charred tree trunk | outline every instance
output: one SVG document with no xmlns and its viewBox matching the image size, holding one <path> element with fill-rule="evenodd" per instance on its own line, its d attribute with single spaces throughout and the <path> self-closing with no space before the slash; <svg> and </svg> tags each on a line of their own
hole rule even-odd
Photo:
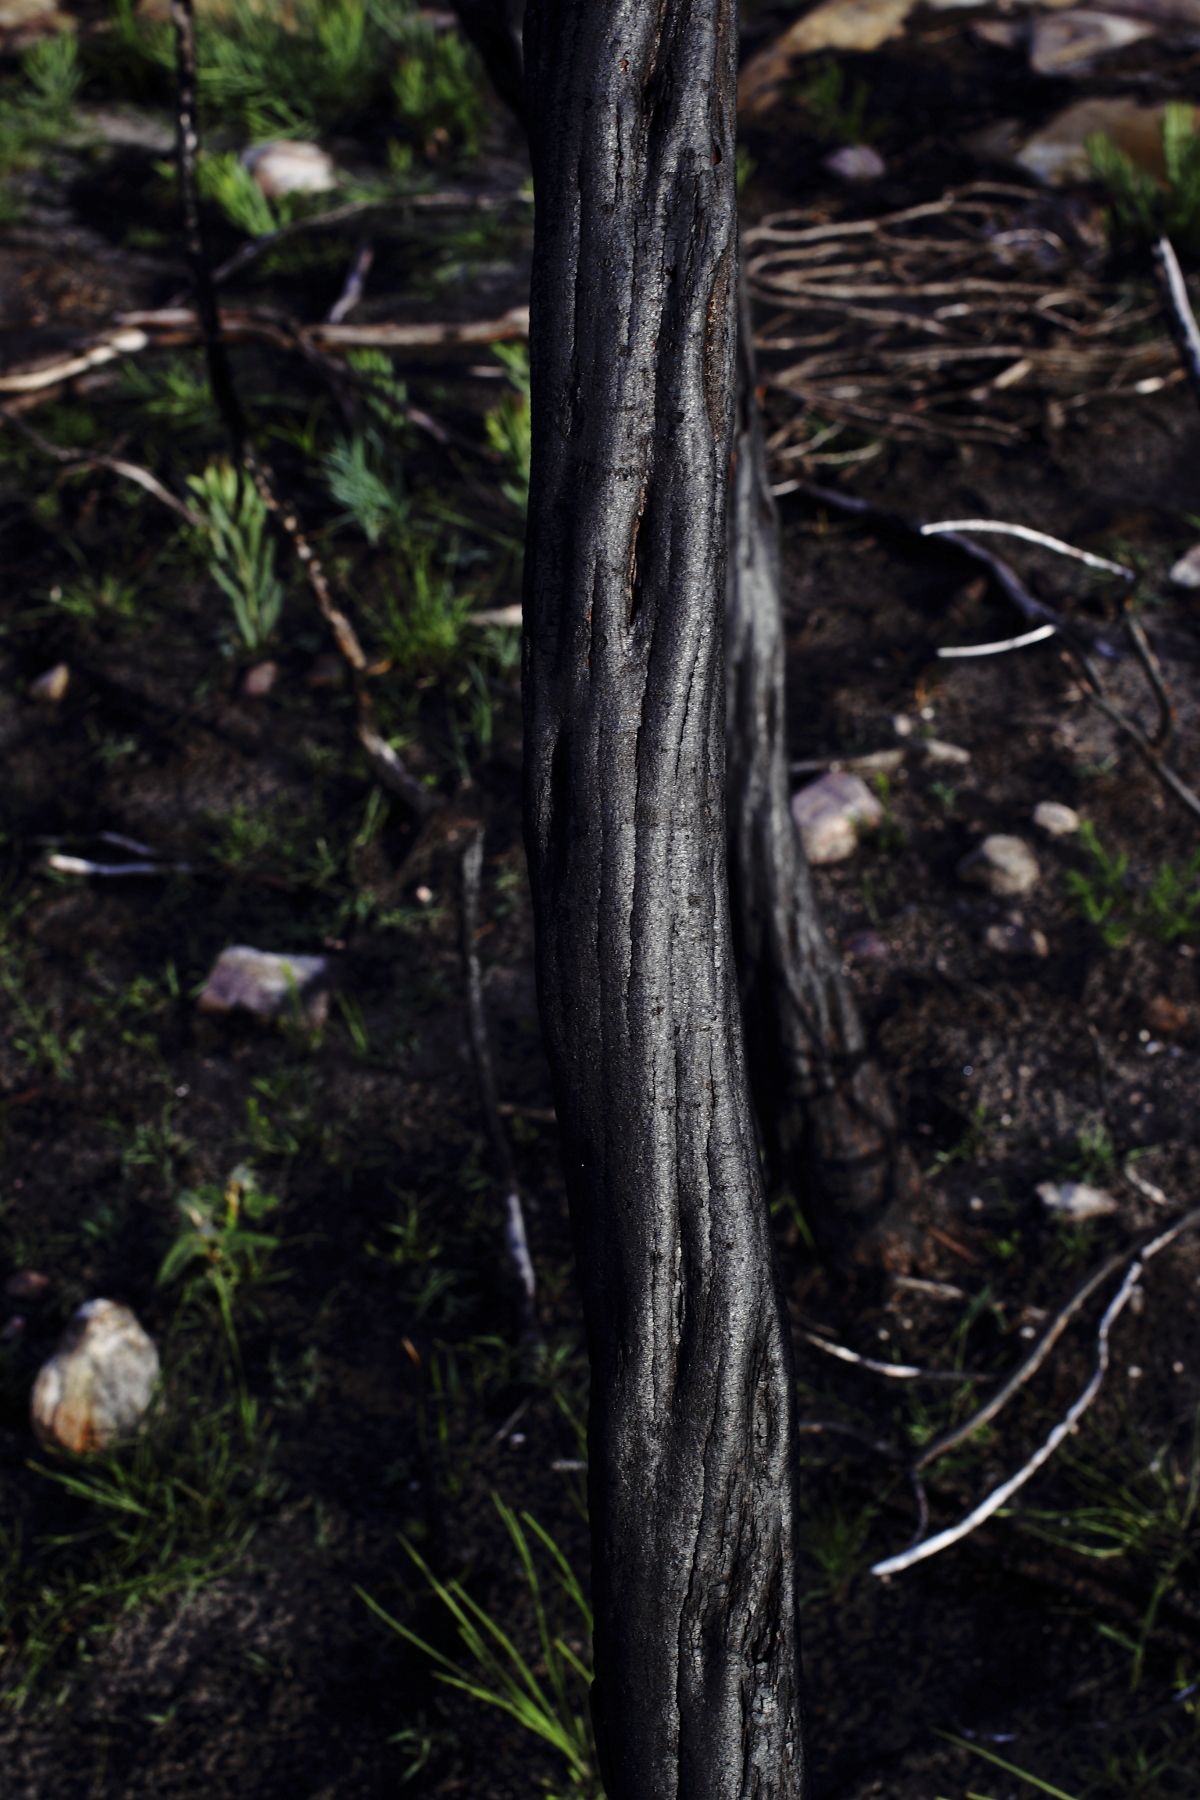
<svg viewBox="0 0 1200 1800">
<path fill-rule="evenodd" d="M 748 301 L 742 296 L 734 467 L 730 493 L 726 614 L 728 811 L 731 902 L 750 1077 L 772 1178 L 804 1199 L 821 1243 L 836 1254 L 903 1261 L 906 1253 L 907 1205 L 915 1178 L 907 1152 L 897 1139 L 894 1113 L 881 1073 L 871 1058 L 853 994 L 824 932 L 804 851 L 790 812 L 787 770 L 785 683 L 778 516 L 770 488 L 755 382 L 752 329 Z"/>
<path fill-rule="evenodd" d="M 803 1786 L 796 1606 L 793 1381 L 744 1068 L 727 899 L 721 646 L 736 327 L 735 31 L 723 0 L 534 0 L 524 22 L 537 212 L 532 296 L 533 456 L 525 600 L 526 831 L 535 911 L 540 1011 L 554 1082 L 592 1368 L 589 1469 L 596 1627 L 593 1705 L 608 1800 L 798 1796 Z"/>
</svg>

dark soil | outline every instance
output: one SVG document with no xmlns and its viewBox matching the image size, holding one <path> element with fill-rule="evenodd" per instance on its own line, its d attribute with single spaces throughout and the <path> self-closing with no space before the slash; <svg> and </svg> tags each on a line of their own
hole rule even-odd
<svg viewBox="0 0 1200 1800">
<path fill-rule="evenodd" d="M 69 1464 L 36 1446 L 28 1425 L 29 1384 L 77 1303 L 98 1293 L 128 1303 L 160 1343 L 171 1333 L 179 1295 L 155 1279 L 179 1223 L 174 1200 L 250 1159 L 279 1203 L 274 1273 L 238 1316 L 247 1383 L 262 1409 L 271 1470 L 244 1514 L 252 1534 L 213 1576 L 104 1609 L 78 1591 L 33 1690 L 0 1718 L 0 1763 L 11 1800 L 155 1795 L 156 1800 L 363 1800 L 397 1792 L 513 1799 L 565 1781 L 561 1761 L 508 1719 L 433 1680 L 428 1662 L 370 1613 L 357 1587 L 453 1654 L 454 1634 L 398 1539 L 468 1587 L 530 1651 L 533 1610 L 490 1493 L 537 1518 L 586 1572 L 577 1436 L 587 1385 L 548 1073 L 539 1043 L 520 823 L 520 716 L 511 681 L 492 676 L 492 740 L 456 757 L 455 668 L 379 702 L 444 805 L 420 828 L 399 801 L 377 803 L 317 611 L 291 577 L 276 686 L 265 700 L 241 697 L 246 658 L 221 654 L 219 590 L 105 474 L 56 485 L 31 451 L 0 474 L 0 718 L 5 985 L 0 991 L 0 1278 L 35 1269 L 50 1278 L 40 1298 L 7 1298 L 0 1344 L 0 1515 L 13 1563 L 0 1597 L 0 1641 L 18 1691 L 31 1611 L 22 1580 L 87 1581 L 94 1511 L 51 1477 Z M 1005 638 L 1021 624 L 953 550 L 839 516 L 797 494 L 783 500 L 792 756 L 808 764 L 895 746 L 894 716 L 971 752 L 964 766 L 909 760 L 889 781 L 885 827 L 816 881 L 924 1177 L 914 1286 L 820 1265 L 792 1206 L 778 1206 L 780 1256 L 796 1323 L 872 1358 L 967 1371 L 977 1404 L 1094 1265 L 1194 1199 L 1199 1174 L 1200 943 L 1133 932 L 1115 947 L 1078 913 L 1066 873 L 1091 867 L 1079 841 L 1037 835 L 1030 814 L 1046 798 L 1076 806 L 1143 895 L 1163 863 L 1188 864 L 1196 824 L 1084 695 L 1056 640 L 984 661 L 939 661 L 938 645 Z M 1197 1793 L 1200 1572 L 1194 1551 L 1200 1242 L 1186 1238 L 1147 1269 L 1143 1295 L 1115 1327 L 1110 1376 L 1078 1436 L 1003 1512 L 958 1546 L 883 1581 L 867 1569 L 913 1536 L 914 1494 L 894 1462 L 845 1435 L 806 1433 L 806 1651 L 814 1800 L 1032 1792 L 946 1739 L 970 1738 L 1072 1795 Z M 1176 709 L 1173 766 L 1200 789 L 1200 615 L 1165 573 L 1195 534 L 1200 416 L 1184 387 L 1100 404 L 1014 448 L 899 442 L 828 482 L 919 519 L 1001 517 L 1136 563 L 1145 624 Z M 816 204 L 881 213 L 980 174 L 962 140 L 990 120 L 1043 118 L 1082 92 L 1182 92 L 1170 45 L 1134 46 L 1085 81 L 1034 81 L 1019 56 L 978 42 L 959 13 L 936 13 L 910 38 L 844 66 L 869 81 L 888 177 L 851 201 L 819 167 L 823 149 L 788 105 L 751 137 L 747 215 Z M 172 250 L 131 255 L 127 227 L 171 229 L 148 151 L 124 146 L 89 164 L 65 150 L 0 248 L 3 362 L 47 354 L 119 309 L 167 302 L 184 278 Z M 453 454 L 410 439 L 408 476 L 483 533 L 479 605 L 517 599 L 519 518 L 497 491 L 479 419 L 499 394 L 471 353 L 406 366 L 410 399 L 460 436 Z M 501 1202 L 468 1045 L 459 924 L 462 854 L 477 821 L 487 828 L 481 951 L 498 1083 L 525 1192 L 548 1357 L 536 1374 L 522 1354 L 500 1247 Z M 452 256 L 432 231 L 380 225 L 369 298 L 355 318 L 492 317 L 524 298 L 529 234 L 500 231 L 439 286 L 432 273 Z M 952 1523 L 1024 1462 L 1087 1381 L 1108 1286 L 1085 1310 L 1020 1400 L 927 1476 L 933 1530 Z M 796 1339 L 802 1414 L 908 1450 L 971 1409 L 949 1385 L 888 1381 Z M 198 1015 L 193 1000 L 219 950 L 234 943 L 330 956 L 335 1001 L 324 1032 Z M 304 452 L 280 433 L 272 454 L 340 576 L 367 608 L 393 576 L 340 526 Z M 317 257 L 246 278 L 229 295 L 316 320 L 337 296 L 355 239 L 341 235 Z M 46 870 L 47 848 L 96 856 L 98 831 L 121 832 L 193 867 L 161 879 L 81 880 Z M 963 885 L 956 864 L 988 832 L 1020 834 L 1037 849 L 1040 884 L 1014 903 Z M 257 350 L 236 353 L 238 380 L 276 425 L 300 421 L 324 392 L 311 370 Z M 1042 597 L 1083 623 L 1118 624 L 1111 584 L 1020 546 L 1011 558 Z M 132 573 L 151 597 L 139 614 L 67 615 L 45 599 L 89 564 Z M 93 376 L 29 418 L 50 437 L 93 406 L 105 448 L 132 406 Z M 1035 1189 L 1071 1173 L 1113 1189 L 1117 1213 L 1075 1228 L 1053 1223 Z M 470 184 L 500 195 L 521 180 L 520 145 L 498 117 Z M 1150 729 L 1154 705 L 1135 659 L 1109 666 L 1110 693 Z M 1127 1520 L 1124 1555 L 1086 1555 L 1050 1538 L 1112 1548 L 1081 1520 L 1101 1504 Z M 27 685 L 60 659 L 72 670 L 66 698 L 48 707 Z M 1159 1206 L 1120 1174 L 1131 1166 L 1168 1198 Z M 214 220 L 214 255 L 241 241 Z M 422 1251 L 398 1251 L 415 1217 Z"/>
</svg>

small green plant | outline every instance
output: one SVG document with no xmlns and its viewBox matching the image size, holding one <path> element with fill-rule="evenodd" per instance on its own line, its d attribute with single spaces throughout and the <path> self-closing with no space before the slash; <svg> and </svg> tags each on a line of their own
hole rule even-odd
<svg viewBox="0 0 1200 1800">
<path fill-rule="evenodd" d="M 923 1172 L 927 1179 L 958 1163 L 973 1161 L 986 1153 L 991 1133 L 987 1118 L 986 1104 L 980 1101 L 972 1109 L 962 1135 L 956 1144 L 947 1150 L 935 1152 L 933 1163 Z"/>
<path fill-rule="evenodd" d="M 62 31 L 31 46 L 21 57 L 21 79 L 15 82 L 8 77 L 0 101 L 0 222 L 10 222 L 20 215 L 20 201 L 12 191 L 12 178 L 31 164 L 59 138 L 81 84 L 82 72 L 75 35 Z"/>
<path fill-rule="evenodd" d="M 441 1582 L 411 1542 L 401 1538 L 405 1548 L 431 1590 L 455 1623 L 462 1646 L 477 1672 L 472 1673 L 389 1614 L 361 1588 L 357 1591 L 376 1615 L 436 1664 L 437 1679 L 506 1714 L 561 1754 L 567 1763 L 571 1800 L 600 1800 L 587 1697 L 591 1681 L 592 1613 L 576 1573 L 552 1536 L 527 1511 L 519 1517 L 496 1495 L 492 1497 L 516 1552 L 534 1612 L 540 1656 L 535 1670 L 507 1634 L 458 1579 Z M 562 1598 L 579 1617 L 579 1635 L 572 1641 L 552 1628 L 533 1552 L 535 1540 L 549 1559 L 554 1580 Z"/>
<path fill-rule="evenodd" d="M 381 445 L 372 431 L 348 439 L 340 439 L 322 459 L 322 469 L 333 499 L 346 509 L 343 518 L 357 524 L 373 547 L 385 536 L 402 531 L 409 517 L 409 502 L 396 486 L 394 472 L 387 468 Z"/>
<path fill-rule="evenodd" d="M 494 354 L 504 364 L 514 391 L 503 396 L 499 404 L 487 414 L 485 422 L 489 442 L 493 450 L 503 457 L 509 468 L 509 479 L 501 481 L 501 489 L 510 502 L 524 514 L 528 506 L 531 446 L 530 383 L 528 349 L 523 345 L 493 345 Z"/>
<path fill-rule="evenodd" d="M 804 1529 L 804 1546 L 823 1574 L 825 1581 L 817 1593 L 828 1591 L 836 1598 L 843 1598 L 853 1579 L 867 1561 L 867 1543 L 879 1508 L 872 1501 L 861 1507 L 848 1507 L 839 1494 L 807 1522 Z"/>
<path fill-rule="evenodd" d="M 796 98 L 811 122 L 814 133 L 823 140 L 852 145 L 867 143 L 878 135 L 883 125 L 882 121 L 867 122 L 866 111 L 870 97 L 869 85 L 862 77 L 855 81 L 852 95 L 847 98 L 845 72 L 835 60 L 828 59 L 815 66 L 803 84 L 796 91 Z"/>
<path fill-rule="evenodd" d="M 423 23 L 411 26 L 391 83 L 397 119 L 405 133 L 432 154 L 454 146 L 468 158 L 477 154 L 483 116 L 472 51 L 457 33 L 436 33 Z"/>
<path fill-rule="evenodd" d="M 197 164 L 197 180 L 202 196 L 218 204 L 233 224 L 251 237 L 263 236 L 275 230 L 283 220 L 276 211 L 249 169 L 232 153 L 204 155 Z"/>
<path fill-rule="evenodd" d="M 456 593 L 452 573 L 445 562 L 438 568 L 433 545 L 409 533 L 397 547 L 393 579 L 384 583 L 382 596 L 372 610 L 374 626 L 384 650 L 400 673 L 413 676 L 437 676 L 450 672 L 460 659 L 462 641 L 475 600 L 469 593 Z"/>
<path fill-rule="evenodd" d="M 940 1732 L 940 1736 L 973 1754 L 981 1757 L 1019 1779 L 1028 1783 L 1056 1800 L 1077 1800 L 1074 1796 L 1009 1762 L 992 1751 L 948 1733 Z M 987 1796 L 971 1795 L 968 1800 L 988 1800 Z"/>
<path fill-rule="evenodd" d="M 1127 879 L 1130 859 L 1127 853 L 1110 853 L 1101 841 L 1091 821 L 1084 820 L 1079 835 L 1089 866 L 1067 871 L 1066 884 L 1081 916 L 1098 928 L 1107 946 L 1114 948 L 1124 943 L 1135 930 L 1167 944 L 1200 930 L 1200 848 L 1195 852 L 1181 870 L 1164 859 L 1143 898 L 1132 893 Z"/>
<path fill-rule="evenodd" d="M 241 1163 L 231 1173 L 224 1186 L 208 1185 L 181 1193 L 175 1204 L 182 1220 L 178 1234 L 161 1265 L 157 1279 L 164 1287 L 185 1277 L 180 1300 L 181 1309 L 201 1303 L 207 1295 L 215 1303 L 233 1362 L 240 1375 L 241 1358 L 234 1318 L 234 1303 L 242 1291 L 266 1279 L 266 1260 L 280 1246 L 278 1237 L 253 1228 L 280 1203 L 275 1196 L 262 1192 L 252 1169 Z"/>
<path fill-rule="evenodd" d="M 251 479 L 226 461 L 210 463 L 202 475 L 188 477 L 188 484 L 206 516 L 211 549 L 210 572 L 231 603 L 237 629 L 245 648 L 253 653 L 263 648 L 278 624 L 283 604 L 283 587 L 275 573 L 275 545 L 267 530 L 267 506 Z"/>
<path fill-rule="evenodd" d="M 1172 102 L 1166 106 L 1162 129 L 1162 146 L 1167 179 L 1165 188 L 1150 172 L 1138 166 L 1129 155 L 1105 134 L 1092 134 L 1085 143 L 1093 169 L 1110 194 L 1112 222 L 1116 229 L 1137 240 L 1154 240 L 1165 232 L 1180 251 L 1200 252 L 1200 135 L 1194 123 L 1195 111 L 1190 103 Z"/>
</svg>

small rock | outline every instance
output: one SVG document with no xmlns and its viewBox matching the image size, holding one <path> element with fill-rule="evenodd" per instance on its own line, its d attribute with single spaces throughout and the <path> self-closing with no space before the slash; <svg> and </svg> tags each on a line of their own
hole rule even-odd
<svg viewBox="0 0 1200 1800">
<path fill-rule="evenodd" d="M 58 663 L 38 676 L 31 682 L 28 690 L 29 698 L 38 702 L 51 704 L 60 702 L 67 691 L 70 679 L 70 668 L 64 663 Z"/>
<path fill-rule="evenodd" d="M 1096 132 L 1109 136 L 1138 166 L 1165 184 L 1166 175 L 1161 136 L 1166 105 L 1144 106 L 1127 97 L 1095 97 L 1072 104 L 1029 138 L 1015 157 L 1015 162 L 1049 186 L 1067 186 L 1094 178 L 1085 141 Z"/>
<path fill-rule="evenodd" d="M 38 1441 L 78 1452 L 103 1448 L 132 1433 L 148 1408 L 159 1370 L 159 1353 L 129 1308 L 105 1299 L 93 1299 L 77 1309 L 53 1357 L 38 1372 L 31 1398 L 31 1419 Z"/>
<path fill-rule="evenodd" d="M 917 728 L 917 721 L 907 714 L 898 713 L 893 716 L 891 721 L 893 730 L 898 737 L 907 738 L 913 735 Z"/>
<path fill-rule="evenodd" d="M 861 776 L 869 776 L 879 774 L 892 774 L 901 768 L 905 759 L 905 752 L 903 748 L 878 751 L 847 759 L 843 765 L 846 770 Z"/>
<path fill-rule="evenodd" d="M 1182 1031 L 1190 1024 L 1190 1015 L 1186 1009 L 1172 1001 L 1168 996 L 1161 994 L 1152 998 L 1146 1005 L 1143 1016 L 1146 1027 L 1153 1033 L 1170 1036 Z"/>
<path fill-rule="evenodd" d="M 264 698 L 271 693 L 279 672 L 278 664 L 269 660 L 257 664 L 248 669 L 242 681 L 241 690 L 243 697 L 253 699 Z"/>
<path fill-rule="evenodd" d="M 52 1284 L 50 1278 L 34 1270 L 22 1270 L 16 1272 L 7 1279 L 4 1286 L 4 1293 L 8 1298 L 24 1302 L 35 1301 L 41 1298 L 50 1288 Z"/>
<path fill-rule="evenodd" d="M 840 147 L 823 158 L 822 165 L 828 172 L 847 182 L 857 183 L 879 179 L 886 173 L 886 166 L 881 156 L 871 146 L 859 144 Z"/>
<path fill-rule="evenodd" d="M 1033 823 L 1049 835 L 1056 837 L 1070 835 L 1078 831 L 1081 823 L 1078 813 L 1066 804 L 1053 801 L 1042 801 L 1037 804 L 1032 815 Z"/>
<path fill-rule="evenodd" d="M 245 946 L 233 946 L 220 953 L 196 1002 L 199 1011 L 221 1015 L 239 1007 L 264 1020 L 290 1015 L 297 1003 L 307 1024 L 314 1029 L 324 1024 L 328 1014 L 328 995 L 322 984 L 329 965 L 324 957 L 272 953 Z"/>
<path fill-rule="evenodd" d="M 923 755 L 926 761 L 932 764 L 953 765 L 965 766 L 971 762 L 971 753 L 961 746 L 930 737 L 919 741 L 916 747 Z"/>
<path fill-rule="evenodd" d="M 1022 839 L 1002 834 L 994 834 L 985 838 L 977 848 L 959 862 L 957 872 L 961 880 L 984 888 L 998 898 L 1027 893 L 1038 883 L 1040 873 L 1035 856 Z"/>
<path fill-rule="evenodd" d="M 34 23 L 46 21 L 56 14 L 57 9 L 56 0 L 0 0 L 0 32 L 14 31 Z"/>
<path fill-rule="evenodd" d="M 324 192 L 336 187 L 336 174 L 332 157 L 317 145 L 309 142 L 280 140 L 252 146 L 243 152 L 239 161 L 250 171 L 261 190 L 269 198 L 296 192 Z"/>
<path fill-rule="evenodd" d="M 849 938 L 844 946 L 846 955 L 857 961 L 883 963 L 890 958 L 890 947 L 878 931 L 868 930 L 856 934 Z"/>
<path fill-rule="evenodd" d="M 738 111 L 743 118 L 758 118 L 770 110 L 792 76 L 794 59 L 828 49 L 863 52 L 878 49 L 884 42 L 903 33 L 905 20 L 913 9 L 916 0 L 824 0 L 783 31 L 782 35 L 744 63 L 738 80 Z"/>
<path fill-rule="evenodd" d="M 1030 65 L 1037 74 L 1050 76 L 1080 73 L 1089 68 L 1095 59 L 1146 37 L 1155 35 L 1158 28 L 1151 23 L 1098 11 L 1074 9 L 1036 17 L 1031 24 Z"/>
<path fill-rule="evenodd" d="M 1049 955 L 1049 944 L 1043 933 L 1035 928 L 1027 928 L 1023 924 L 1005 923 L 996 923 L 989 926 L 984 935 L 987 947 L 1000 954 L 1012 957 L 1033 957 L 1044 958 Z"/>
<path fill-rule="evenodd" d="M 1061 1184 L 1047 1181 L 1039 1185 L 1036 1191 L 1047 1210 L 1061 1217 L 1074 1221 L 1110 1215 L 1117 1211 L 1117 1200 L 1108 1192 L 1085 1183 L 1066 1181 Z"/>
<path fill-rule="evenodd" d="M 876 826 L 883 818 L 882 806 L 859 776 L 846 772 L 830 772 L 796 793 L 792 800 L 792 813 L 801 835 L 805 852 L 811 864 L 824 864 L 842 860 L 852 855 L 857 843 L 857 826 Z"/>
<path fill-rule="evenodd" d="M 1175 562 L 1169 572 L 1169 579 L 1177 585 L 1190 589 L 1200 589 L 1200 543 L 1189 548 L 1187 552 Z"/>
<path fill-rule="evenodd" d="M 18 1338 L 25 1329 L 26 1321 L 21 1315 L 13 1315 L 5 1324 L 0 1333 L 0 1342 L 11 1342 Z"/>
</svg>

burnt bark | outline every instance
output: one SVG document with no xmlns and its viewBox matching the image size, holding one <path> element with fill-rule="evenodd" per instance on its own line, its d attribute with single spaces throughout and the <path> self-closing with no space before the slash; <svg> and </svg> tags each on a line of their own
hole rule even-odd
<svg viewBox="0 0 1200 1800">
<path fill-rule="evenodd" d="M 533 457 L 526 567 L 524 670 L 526 831 L 535 914 L 540 1012 L 554 1083 L 592 1371 L 588 1470 L 596 1621 L 593 1709 L 608 1800 L 801 1795 L 803 1784 L 795 1562 L 795 1437 L 790 1339 L 779 1295 L 744 1061 L 729 917 L 726 867 L 722 621 L 736 332 L 735 25 L 723 0 L 535 0 L 525 15 L 525 55 L 537 210 L 531 313 Z"/>
<path fill-rule="evenodd" d="M 896 1130 L 895 1114 L 881 1072 L 871 1057 L 853 992 L 823 928 L 802 843 L 790 812 L 786 740 L 785 669 L 778 514 L 770 486 L 755 380 L 752 325 L 745 296 L 742 300 L 726 597 L 727 729 L 729 864 L 734 935 L 750 1077 L 772 1180 L 803 1200 L 821 1245 L 841 1257 L 904 1261 L 915 1170 Z"/>
</svg>

